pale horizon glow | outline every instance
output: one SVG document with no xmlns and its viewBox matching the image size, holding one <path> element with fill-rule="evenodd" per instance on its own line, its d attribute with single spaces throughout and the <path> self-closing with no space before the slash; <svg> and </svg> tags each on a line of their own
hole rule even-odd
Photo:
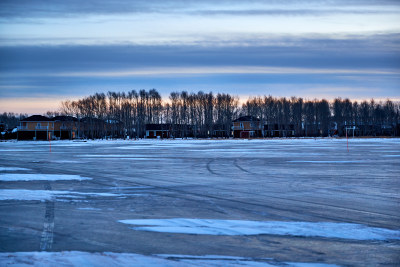
<svg viewBox="0 0 400 267">
<path fill-rule="evenodd" d="M 0 113 L 9 112 L 17 114 L 27 114 L 28 116 L 35 115 L 44 115 L 48 111 L 52 111 L 59 112 L 61 107 L 61 102 L 69 100 L 70 101 L 76 101 L 85 96 L 76 96 L 74 97 L 70 97 L 63 99 L 58 98 L 60 97 L 48 98 L 28 98 L 6 99 L 0 99 Z M 309 95 L 301 97 L 306 100 L 312 100 L 317 99 L 319 100 L 324 99 L 331 102 L 338 96 Z M 243 95 L 238 94 L 234 95 L 237 96 L 239 101 L 239 106 L 245 103 L 249 98 L 256 97 L 263 97 L 269 95 Z M 400 103 L 400 98 L 374 98 L 375 102 L 384 102 L 388 100 L 388 99 L 396 103 Z M 352 98 L 349 100 L 356 101 L 359 103 L 363 101 L 369 101 L 372 99 L 368 98 L 360 99 Z M 160 96 L 162 96 L 164 104 L 169 102 L 168 96 L 169 95 L 165 94 Z M 296 95 L 281 95 L 277 94 L 272 97 L 285 97 L 288 99 Z M 224 92 L 212 92 L 216 94 Z M 345 99 L 346 97 L 342 98 Z"/>
</svg>

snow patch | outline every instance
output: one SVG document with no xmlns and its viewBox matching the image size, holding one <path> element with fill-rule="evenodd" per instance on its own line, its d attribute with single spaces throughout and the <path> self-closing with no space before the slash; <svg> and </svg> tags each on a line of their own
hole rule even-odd
<svg viewBox="0 0 400 267">
<path fill-rule="evenodd" d="M 154 148 L 153 146 L 149 145 L 144 146 L 142 145 L 138 145 L 134 146 L 130 146 L 116 147 L 115 149 L 131 150 L 135 150 L 150 149 Z"/>
<path fill-rule="evenodd" d="M 142 160 L 146 161 L 147 159 L 147 161 L 156 160 L 161 160 L 157 158 L 145 157 L 122 157 L 124 158 L 120 158 L 118 159 L 125 160 Z"/>
<path fill-rule="evenodd" d="M 63 164 L 65 163 L 69 164 L 70 163 L 82 163 L 81 161 L 67 160 L 54 160 L 56 161 L 51 161 L 51 163 L 59 163 Z"/>
<path fill-rule="evenodd" d="M 78 181 L 86 180 L 90 180 L 93 178 L 80 177 L 82 176 L 76 175 L 71 175 L 51 174 L 0 174 L 0 181 L 42 181 L 44 180 L 48 181 L 69 180 L 80 180 Z"/>
<path fill-rule="evenodd" d="M 106 155 L 108 154 L 85 154 L 83 155 L 78 155 L 78 157 L 89 158 L 101 158 L 105 157 L 106 158 L 115 158 L 126 157 L 130 157 L 130 155 L 124 155 L 112 154 Z"/>
<path fill-rule="evenodd" d="M 234 220 L 202 219 L 175 218 L 169 219 L 146 219 L 124 220 L 119 220 L 119 222 L 136 226 L 131 229 L 142 231 L 162 232 L 169 233 L 192 234 L 223 235 L 258 235 L 263 234 L 292 236 L 315 237 L 336 238 L 362 240 L 379 240 L 400 239 L 400 231 L 381 228 L 369 227 L 365 225 L 349 223 L 315 222 L 298 222 L 276 221 L 256 221 Z"/>
<path fill-rule="evenodd" d="M 131 155 L 102 155 L 98 154 L 100 155 L 80 155 L 77 157 L 88 158 L 102 158 L 106 159 L 108 158 L 113 159 L 115 158 L 121 160 L 159 160 L 159 158 L 155 157 L 134 157 Z"/>
<path fill-rule="evenodd" d="M 340 161 L 327 161 L 311 160 L 292 160 L 294 161 L 289 161 L 287 162 L 298 163 L 360 163 L 367 162 L 364 160 L 356 160 Z"/>
<path fill-rule="evenodd" d="M 132 189 L 151 189 L 155 187 L 151 186 L 144 186 L 138 185 L 140 186 L 131 186 L 115 187 L 109 187 L 109 189 L 119 190 Z"/>
<path fill-rule="evenodd" d="M 117 194 L 107 193 L 96 193 L 92 192 L 88 193 L 84 193 L 71 191 L 63 191 L 41 190 L 37 190 L 15 189 L 0 189 L 0 200 L 23 200 L 30 201 L 34 200 L 39 201 L 54 200 L 57 198 L 82 198 L 82 196 L 94 196 L 113 197 L 118 196 Z"/>
<path fill-rule="evenodd" d="M 59 147 L 68 147 L 85 146 L 91 146 L 94 144 L 91 144 L 84 142 L 65 143 L 60 143 L 54 142 L 53 141 L 52 146 Z"/>
</svg>

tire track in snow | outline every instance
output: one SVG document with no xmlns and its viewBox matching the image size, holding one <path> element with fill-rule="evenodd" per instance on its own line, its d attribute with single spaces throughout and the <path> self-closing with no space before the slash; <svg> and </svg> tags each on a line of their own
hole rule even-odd
<svg viewBox="0 0 400 267">
<path fill-rule="evenodd" d="M 235 166 L 242 171 L 249 174 L 258 175 L 256 174 L 251 172 L 245 169 L 239 165 L 238 160 L 240 159 L 236 158 L 233 163 L 234 165 Z"/>
<path fill-rule="evenodd" d="M 223 200 L 236 203 L 262 207 L 267 208 L 274 210 L 290 212 L 296 213 L 297 211 L 295 209 L 279 207 L 274 205 L 269 205 L 265 203 L 259 203 L 251 201 L 241 200 L 218 196 L 212 194 L 206 193 L 197 193 L 168 186 L 158 186 L 151 183 L 136 180 L 135 182 L 124 180 L 125 183 L 137 185 L 150 186 L 154 189 L 163 189 L 167 191 L 190 195 L 199 197 L 203 197 L 211 199 Z M 334 209 L 338 209 L 342 211 L 348 211 L 379 216 L 383 216 L 393 218 L 400 218 L 398 215 L 389 214 L 382 212 L 359 209 L 352 207 L 346 207 L 324 203 L 320 203 L 312 201 L 306 201 L 299 199 L 294 199 L 285 197 L 269 196 L 269 198 L 276 199 L 284 200 L 288 204 L 292 202 L 308 204 L 323 208 L 324 207 L 329 207 Z M 329 219 L 335 221 L 340 221 L 347 222 L 344 218 L 340 218 L 324 215 L 309 211 L 308 213 L 309 215 L 324 219 Z M 109 177 L 103 177 L 103 181 L 96 180 L 92 180 L 88 183 L 95 184 L 105 186 L 113 185 Z M 216 160 L 211 158 L 207 164 L 207 168 L 211 174 L 221 176 L 209 168 L 211 163 Z M 152 179 L 155 181 L 171 181 L 167 179 L 156 178 L 158 179 Z M 46 166 L 47 169 L 59 171 L 59 169 L 57 168 Z M 365 224 L 368 222 L 362 221 L 357 221 L 357 223 Z M 187 183 L 177 182 L 175 183 L 181 184 L 185 184 Z M 255 195 L 260 195 L 256 193 L 252 193 Z M 241 190 L 237 190 L 234 192 L 238 192 Z M 159 195 L 163 195 L 162 193 L 158 193 Z M 362 194 L 358 193 L 360 195 L 366 195 Z M 99 175 L 100 178 L 102 175 Z"/>
<path fill-rule="evenodd" d="M 55 202 L 52 200 L 46 200 L 45 205 L 46 203 L 45 214 L 45 215 L 43 227 L 40 244 L 40 250 L 44 251 L 48 251 L 51 250 L 53 242 L 54 228 L 54 212 Z M 45 185 L 45 190 L 52 190 L 51 186 L 49 182 L 48 181 Z"/>
<path fill-rule="evenodd" d="M 216 175 L 220 175 L 218 173 L 214 172 L 211 168 L 211 164 L 214 160 L 215 162 L 215 159 L 210 159 L 207 164 L 206 166 L 208 171 L 213 174 Z"/>
<path fill-rule="evenodd" d="M 299 212 L 295 209 L 278 207 L 279 206 L 269 205 L 265 203 L 259 203 L 255 202 L 236 199 L 232 199 L 227 197 L 222 197 L 207 193 L 199 193 L 191 192 L 187 190 L 176 188 L 168 186 L 158 186 L 148 182 L 144 182 L 136 180 L 135 182 L 124 180 L 125 183 L 137 185 L 150 186 L 156 189 L 163 189 L 167 191 L 173 192 L 177 192 L 181 194 L 184 194 L 212 199 L 224 200 L 241 204 L 251 205 L 268 208 L 275 210 L 285 211 L 294 213 Z M 287 197 L 283 197 L 273 196 L 269 195 L 268 198 L 273 199 L 277 199 L 285 201 L 287 205 L 288 204 L 294 202 L 296 203 L 311 204 L 315 206 L 323 208 L 325 207 L 329 207 L 333 209 L 338 209 L 342 211 L 346 211 L 357 212 L 365 214 L 369 214 L 379 216 L 383 216 L 393 218 L 400 218 L 398 215 L 389 214 L 382 212 L 359 209 L 352 207 L 344 207 L 337 205 L 325 203 L 319 203 L 314 201 L 310 201 L 298 199 L 294 199 Z M 308 211 L 309 215 L 310 215 L 324 219 L 329 219 L 335 221 L 346 221 L 332 216 L 322 215 L 314 212 Z M 101 183 L 98 179 L 89 181 L 89 183 L 101 185 L 112 185 L 112 181 L 108 180 L 110 178 L 106 178 Z M 207 164 L 207 168 L 211 174 L 221 176 L 217 173 L 210 168 L 210 164 L 216 160 L 211 158 Z M 167 179 L 153 178 L 154 181 L 171 182 Z M 253 192 L 252 195 L 258 195 L 265 196 L 265 194 L 260 194 Z M 188 185 L 187 183 L 177 182 L 175 183 Z M 48 167 L 48 169 L 59 170 L 54 168 Z M 367 223 L 365 222 L 359 221 L 358 223 Z M 235 192 L 240 192 L 240 190 L 235 190 Z M 245 178 L 240 180 L 246 180 Z"/>
</svg>

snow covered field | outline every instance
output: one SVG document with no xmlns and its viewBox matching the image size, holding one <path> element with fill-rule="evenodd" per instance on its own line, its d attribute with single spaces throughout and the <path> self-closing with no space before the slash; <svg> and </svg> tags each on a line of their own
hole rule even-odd
<svg viewBox="0 0 400 267">
<path fill-rule="evenodd" d="M 0 142 L 0 265 L 39 266 L 43 263 L 50 266 L 123 266 L 129 263 L 136 266 L 330 266 L 400 265 L 400 139 L 349 139 L 349 153 L 344 139 L 275 139 L 271 140 L 133 140 L 73 142 L 69 141 L 51 142 L 51 153 L 48 142 Z"/>
</svg>

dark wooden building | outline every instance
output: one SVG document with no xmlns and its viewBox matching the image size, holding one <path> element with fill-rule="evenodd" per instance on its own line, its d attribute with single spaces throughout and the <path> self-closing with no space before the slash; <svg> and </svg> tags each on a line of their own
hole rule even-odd
<svg viewBox="0 0 400 267">
<path fill-rule="evenodd" d="M 73 139 L 77 137 L 78 121 L 78 119 L 74 117 L 70 116 L 57 116 L 51 119 L 54 121 L 54 136 L 59 139 Z"/>
<path fill-rule="evenodd" d="M 170 138 L 171 136 L 171 128 L 172 130 L 171 124 L 146 124 L 146 133 L 145 137 L 148 138 Z"/>
<path fill-rule="evenodd" d="M 264 125 L 264 137 L 294 137 L 295 135 L 295 129 L 294 124 L 268 124 Z"/>
<path fill-rule="evenodd" d="M 232 125 L 233 134 L 234 138 L 249 138 L 262 137 L 262 127 L 261 122 L 259 119 L 252 116 L 243 116 L 233 121 L 233 127 Z"/>
<path fill-rule="evenodd" d="M 54 121 L 47 117 L 40 115 L 34 115 L 24 119 L 20 121 L 20 126 L 18 126 L 18 132 L 17 136 L 18 140 L 48 140 L 53 138 L 54 132 Z"/>
</svg>

